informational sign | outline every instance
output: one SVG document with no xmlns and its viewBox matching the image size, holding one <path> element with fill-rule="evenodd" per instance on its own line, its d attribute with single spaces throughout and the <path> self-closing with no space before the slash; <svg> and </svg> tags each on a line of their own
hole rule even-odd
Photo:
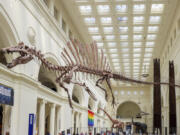
<svg viewBox="0 0 180 135">
<path fill-rule="evenodd" d="M 35 114 L 29 114 L 29 124 L 28 135 L 33 135 L 34 126 L 35 120 Z"/>
<path fill-rule="evenodd" d="M 7 87 L 0 84 L 0 102 L 1 104 L 5 104 L 13 106 L 14 104 L 14 92 L 12 88 Z"/>
</svg>

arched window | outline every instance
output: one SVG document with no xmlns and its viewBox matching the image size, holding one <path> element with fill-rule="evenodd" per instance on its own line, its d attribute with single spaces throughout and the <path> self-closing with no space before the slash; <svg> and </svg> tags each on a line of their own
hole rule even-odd
<svg viewBox="0 0 180 135">
<path fill-rule="evenodd" d="M 47 87 L 56 92 L 57 92 L 57 89 L 53 82 L 49 81 L 51 80 L 47 81 L 42 81 L 44 80 L 41 81 L 40 79 L 40 81 L 42 84 L 43 85 Z"/>
<path fill-rule="evenodd" d="M 56 87 L 57 83 L 55 82 L 56 78 L 56 74 L 53 72 L 48 70 L 41 65 L 39 73 L 38 79 L 41 83 L 43 85 L 47 87 L 52 90 L 52 91 L 57 92 L 57 85 Z M 58 65 L 51 59 L 53 58 L 49 59 L 51 58 L 47 59 L 49 58 L 46 59 L 50 62 L 52 61 L 52 63 Z"/>
<path fill-rule="evenodd" d="M 79 104 L 79 99 L 74 95 L 72 95 L 72 100 L 75 102 Z"/>
<path fill-rule="evenodd" d="M 74 85 L 72 96 L 72 99 L 74 102 L 82 105 L 84 99 L 83 96 L 83 92 L 81 87 L 77 85 Z"/>
<path fill-rule="evenodd" d="M 4 57 L 3 53 L 0 52 L 0 63 L 4 65 L 8 64 L 7 63 L 5 56 Z"/>
<path fill-rule="evenodd" d="M 128 102 L 130 101 L 126 102 L 125 102 L 120 105 L 117 110 L 117 118 L 130 118 L 134 117 L 134 118 L 141 112 L 140 108 L 136 103 L 132 102 Z"/>
</svg>

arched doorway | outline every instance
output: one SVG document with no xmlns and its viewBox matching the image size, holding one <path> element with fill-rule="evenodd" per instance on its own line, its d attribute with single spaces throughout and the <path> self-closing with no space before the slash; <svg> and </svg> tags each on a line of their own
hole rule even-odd
<svg viewBox="0 0 180 135">
<path fill-rule="evenodd" d="M 140 106 L 139 108 L 138 104 L 135 103 L 130 101 L 126 101 L 128 102 L 125 102 L 120 105 L 119 106 L 117 110 L 117 118 L 135 118 L 137 114 L 139 114 L 141 111 Z"/>
</svg>

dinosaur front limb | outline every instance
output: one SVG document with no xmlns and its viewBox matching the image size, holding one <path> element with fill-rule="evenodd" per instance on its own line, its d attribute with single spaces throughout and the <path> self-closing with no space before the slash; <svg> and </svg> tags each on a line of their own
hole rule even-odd
<svg viewBox="0 0 180 135">
<path fill-rule="evenodd" d="M 63 88 L 67 93 L 70 107 L 73 109 L 71 98 L 68 90 L 63 84 L 62 82 L 59 82 L 59 86 Z"/>
<path fill-rule="evenodd" d="M 96 99 L 94 92 L 93 94 L 92 91 L 88 88 L 90 87 L 87 87 L 85 83 L 82 83 L 71 81 L 71 83 L 79 85 L 83 87 L 85 87 L 85 89 L 90 96 L 91 96 L 93 100 L 97 101 L 97 97 Z"/>
<path fill-rule="evenodd" d="M 111 87 L 110 80 L 109 78 L 106 78 L 106 81 L 109 88 L 111 92 L 112 96 L 112 104 L 114 108 L 115 102 L 115 98 Z"/>
</svg>

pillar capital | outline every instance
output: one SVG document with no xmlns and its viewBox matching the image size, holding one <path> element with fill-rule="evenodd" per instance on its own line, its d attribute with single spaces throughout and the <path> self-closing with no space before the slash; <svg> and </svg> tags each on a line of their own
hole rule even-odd
<svg viewBox="0 0 180 135">
<path fill-rule="evenodd" d="M 57 105 L 56 104 L 56 109 L 59 110 L 61 109 L 61 106 Z"/>
<path fill-rule="evenodd" d="M 40 99 L 37 101 L 41 104 L 46 104 L 48 102 L 44 99 Z"/>
<path fill-rule="evenodd" d="M 52 103 L 50 105 L 51 108 L 55 108 L 56 106 L 56 104 Z"/>
</svg>

